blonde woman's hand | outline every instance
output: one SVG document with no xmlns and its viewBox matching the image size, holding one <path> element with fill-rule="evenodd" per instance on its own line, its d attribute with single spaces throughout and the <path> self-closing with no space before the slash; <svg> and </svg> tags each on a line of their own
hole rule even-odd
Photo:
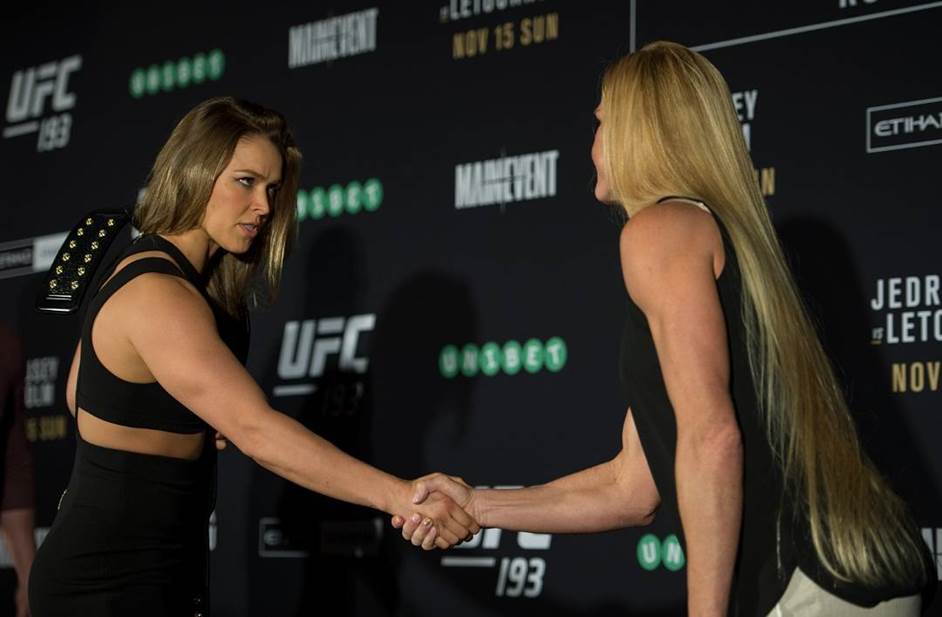
<svg viewBox="0 0 942 617">
<path fill-rule="evenodd" d="M 413 481 L 414 490 L 413 501 L 417 508 L 428 501 L 446 497 L 452 500 L 474 519 L 474 525 L 468 528 L 467 535 L 460 537 L 458 541 L 468 541 L 481 529 L 477 522 L 479 518 L 475 511 L 474 489 L 459 477 L 438 473 L 433 473 Z M 408 517 L 394 516 L 391 521 L 394 528 L 401 528 L 403 538 L 418 546 L 428 549 L 435 543 L 440 548 L 446 548 L 437 543 L 435 529 L 417 512 Z"/>
</svg>

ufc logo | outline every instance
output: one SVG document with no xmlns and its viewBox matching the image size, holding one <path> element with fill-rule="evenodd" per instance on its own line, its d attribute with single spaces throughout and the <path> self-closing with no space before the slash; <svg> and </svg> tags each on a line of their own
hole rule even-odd
<svg viewBox="0 0 942 617">
<path fill-rule="evenodd" d="M 56 113 L 74 108 L 76 101 L 76 96 L 68 90 L 69 75 L 82 67 L 82 59 L 80 55 L 73 55 L 57 62 L 48 62 L 39 66 L 17 71 L 13 74 L 6 115 L 7 122 L 12 124 L 40 117 L 44 114 L 47 100 L 51 99 L 51 110 Z"/>
<path fill-rule="evenodd" d="M 347 318 L 339 317 L 286 322 L 278 366 L 278 374 L 281 379 L 291 379 L 323 376 L 328 357 L 338 355 L 338 367 L 340 371 L 362 373 L 367 371 L 369 362 L 367 358 L 356 356 L 360 333 L 373 330 L 375 323 L 375 314 L 364 314 Z"/>
</svg>

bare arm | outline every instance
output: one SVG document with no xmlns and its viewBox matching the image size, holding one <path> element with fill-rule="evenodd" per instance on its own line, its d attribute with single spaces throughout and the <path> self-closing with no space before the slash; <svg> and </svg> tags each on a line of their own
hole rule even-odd
<svg viewBox="0 0 942 617">
<path fill-rule="evenodd" d="M 17 602 L 20 602 L 19 595 L 28 588 L 28 579 L 30 570 L 36 551 L 34 532 L 34 508 L 25 508 L 3 510 L 0 514 L 0 526 L 3 532 L 3 536 L 12 557 L 17 578 L 18 594 Z"/>
<path fill-rule="evenodd" d="M 122 328 L 131 344 L 158 382 L 176 399 L 228 437 L 234 445 L 267 469 L 306 488 L 334 498 L 392 513 L 406 513 L 416 509 L 410 504 L 411 485 L 346 454 L 293 419 L 272 409 L 259 387 L 218 336 L 211 310 L 195 291 L 173 277 L 151 273 L 138 278 L 127 286 L 128 294 L 122 300 Z M 434 520 L 441 536 L 451 544 L 465 535 L 474 522 L 450 500 L 442 500 L 418 511 Z"/>
<path fill-rule="evenodd" d="M 68 375 L 65 394 L 67 407 L 70 413 L 75 417 L 76 411 L 76 399 L 77 377 L 80 363 L 81 353 L 81 340 L 76 347 Z"/>
<path fill-rule="evenodd" d="M 622 260 L 627 289 L 648 320 L 668 394 L 678 423 L 675 470 L 679 509 L 686 539 L 687 561 L 688 613 L 700 616 L 725 615 L 737 551 L 742 509 L 742 444 L 729 389 L 729 362 L 725 322 L 715 282 L 716 260 L 722 253 L 722 240 L 710 215 L 685 204 L 665 204 L 639 212 L 627 225 L 622 235 Z"/>
<path fill-rule="evenodd" d="M 590 468 L 565 476 L 543 485 L 517 489 L 470 489 L 459 479 L 435 473 L 420 480 L 415 498 L 418 503 L 431 491 L 444 492 L 461 504 L 482 526 L 547 533 L 585 533 L 650 524 L 660 499 L 639 440 L 630 410 L 626 416 L 622 437 L 623 448 L 615 458 Z M 416 523 L 395 517 L 392 525 L 403 528 L 403 537 L 421 542 L 422 530 L 416 531 Z"/>
<path fill-rule="evenodd" d="M 614 459 L 560 478 L 543 485 L 514 490 L 493 489 L 475 490 L 470 512 L 481 525 L 506 529 L 553 533 L 585 533 L 650 524 L 660 500 L 637 434 L 632 415 L 629 411 L 626 417 L 623 433 L 623 448 Z"/>
</svg>

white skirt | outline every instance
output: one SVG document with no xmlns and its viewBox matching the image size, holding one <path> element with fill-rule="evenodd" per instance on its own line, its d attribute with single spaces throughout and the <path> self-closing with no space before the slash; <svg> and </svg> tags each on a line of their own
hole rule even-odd
<svg viewBox="0 0 942 617">
<path fill-rule="evenodd" d="M 769 614 L 768 617 L 919 617 L 921 609 L 921 597 L 917 595 L 897 598 L 882 602 L 871 608 L 863 607 L 848 602 L 823 589 L 805 575 L 800 569 L 796 568 L 782 597 Z"/>
</svg>

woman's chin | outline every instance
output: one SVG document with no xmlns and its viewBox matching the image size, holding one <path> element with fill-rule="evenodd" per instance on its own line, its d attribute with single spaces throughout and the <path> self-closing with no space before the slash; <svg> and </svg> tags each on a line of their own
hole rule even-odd
<svg viewBox="0 0 942 617">
<path fill-rule="evenodd" d="M 605 205 L 614 205 L 615 203 L 614 199 L 612 198 L 611 193 L 606 186 L 599 185 L 597 184 L 594 190 L 594 196 L 596 200 Z"/>
</svg>

